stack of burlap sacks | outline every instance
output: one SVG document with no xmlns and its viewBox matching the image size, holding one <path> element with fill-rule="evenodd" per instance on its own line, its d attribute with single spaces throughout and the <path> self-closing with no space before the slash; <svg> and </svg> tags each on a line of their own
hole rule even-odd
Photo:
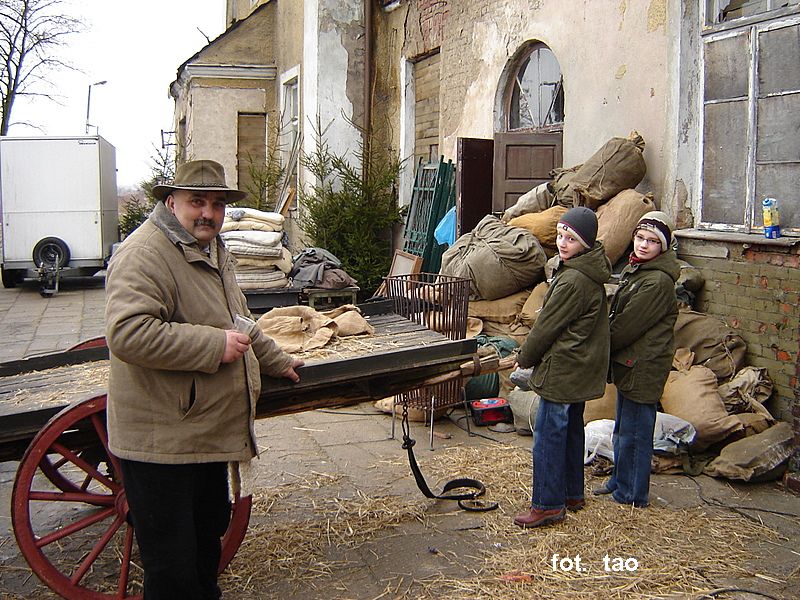
<svg viewBox="0 0 800 600">
<path fill-rule="evenodd" d="M 226 247 L 237 260 L 234 269 L 237 282 L 242 290 L 263 290 L 287 287 L 288 283 L 287 275 L 292 267 L 292 255 L 283 245 L 283 235 L 284 217 L 277 213 L 242 207 L 227 207 L 225 218 L 220 232 Z"/>
<path fill-rule="evenodd" d="M 534 324 L 547 291 L 555 256 L 556 225 L 561 216 L 572 206 L 586 206 L 597 212 L 598 235 L 613 266 L 626 259 L 634 226 L 645 213 L 657 209 L 652 194 L 635 191 L 646 174 L 643 138 L 635 131 L 627 138 L 612 138 L 582 165 L 552 171 L 553 180 L 526 193 L 500 219 L 487 215 L 473 231 L 461 237 L 443 255 L 441 273 L 471 278 L 470 329 L 491 336 L 504 336 L 521 344 Z M 791 426 L 776 422 L 762 404 L 773 388 L 765 369 L 744 366 L 745 346 L 743 339 L 719 320 L 683 307 L 676 325 L 676 358 L 660 404 L 663 411 L 695 426 L 696 434 L 689 450 L 719 456 L 704 468 L 708 474 L 750 480 L 773 476 L 788 457 L 791 447 Z M 534 393 L 514 389 L 505 372 L 501 374 L 498 395 L 507 399 L 514 410 L 515 424 L 519 433 L 530 433 L 537 402 Z M 585 423 L 599 419 L 615 419 L 616 389 L 610 383 L 603 398 L 586 403 Z M 693 296 L 705 283 L 697 270 L 681 261 L 681 275 L 676 288 Z M 684 460 L 679 455 L 655 461 L 657 469 L 675 468 Z M 617 286 L 608 284 L 607 293 L 611 298 Z"/>
</svg>

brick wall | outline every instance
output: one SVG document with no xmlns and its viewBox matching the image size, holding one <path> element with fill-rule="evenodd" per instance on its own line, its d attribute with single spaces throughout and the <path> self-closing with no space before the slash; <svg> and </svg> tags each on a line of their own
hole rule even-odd
<svg viewBox="0 0 800 600">
<path fill-rule="evenodd" d="M 766 405 L 777 419 L 789 422 L 793 427 L 796 448 L 792 466 L 796 471 L 800 465 L 800 247 L 776 247 L 751 244 L 730 244 L 692 240 L 681 240 L 679 257 L 699 269 L 705 278 L 705 287 L 696 299 L 695 308 L 699 311 L 714 315 L 722 319 L 747 342 L 747 365 L 767 368 L 774 385 L 773 394 Z M 793 479 L 787 479 L 787 485 L 800 492 L 800 478 L 795 474 Z"/>
</svg>

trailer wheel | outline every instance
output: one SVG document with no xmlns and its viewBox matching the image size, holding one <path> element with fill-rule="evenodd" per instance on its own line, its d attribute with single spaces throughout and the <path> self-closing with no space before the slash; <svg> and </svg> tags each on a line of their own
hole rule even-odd
<svg viewBox="0 0 800 600">
<path fill-rule="evenodd" d="M 13 288 L 22 282 L 24 271 L 16 269 L 7 269 L 4 267 L 0 266 L 0 270 L 2 271 L 2 282 L 4 288 Z"/>
<path fill-rule="evenodd" d="M 50 266 L 56 268 L 63 268 L 69 263 L 70 257 L 70 252 L 66 243 L 58 237 L 47 237 L 38 241 L 34 247 L 32 257 L 35 264 L 38 268 L 45 266 Z"/>
<path fill-rule="evenodd" d="M 132 526 L 128 520 L 128 508 L 117 459 L 108 450 L 105 413 L 107 396 L 101 395 L 72 404 L 53 417 L 36 435 L 24 455 L 18 469 L 12 494 L 12 525 L 19 548 L 34 573 L 53 590 L 68 600 L 141 599 L 141 569 L 131 569 L 131 563 L 139 560 Z M 222 541 L 221 572 L 232 559 L 246 534 L 252 500 L 250 496 L 236 499 L 228 529 Z"/>
</svg>

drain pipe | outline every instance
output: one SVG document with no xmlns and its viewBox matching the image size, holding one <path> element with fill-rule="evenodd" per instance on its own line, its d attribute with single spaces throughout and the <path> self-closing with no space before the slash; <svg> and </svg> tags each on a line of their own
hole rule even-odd
<svg viewBox="0 0 800 600">
<path fill-rule="evenodd" d="M 365 42 L 364 69 L 364 123 L 365 149 L 369 145 L 371 137 L 371 115 L 372 83 L 373 43 L 373 0 L 364 0 Z"/>
</svg>

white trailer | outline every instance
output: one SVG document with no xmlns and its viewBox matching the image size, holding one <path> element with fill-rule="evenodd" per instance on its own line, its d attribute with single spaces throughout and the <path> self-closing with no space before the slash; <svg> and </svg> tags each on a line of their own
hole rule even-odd
<svg viewBox="0 0 800 600">
<path fill-rule="evenodd" d="M 2 207 L 2 280 L 4 287 L 14 287 L 25 278 L 39 277 L 43 296 L 57 293 L 59 277 L 63 275 L 92 275 L 106 266 L 114 243 L 119 240 L 115 155 L 115 148 L 101 136 L 48 137 L 0 137 L 0 203 Z"/>
</svg>

